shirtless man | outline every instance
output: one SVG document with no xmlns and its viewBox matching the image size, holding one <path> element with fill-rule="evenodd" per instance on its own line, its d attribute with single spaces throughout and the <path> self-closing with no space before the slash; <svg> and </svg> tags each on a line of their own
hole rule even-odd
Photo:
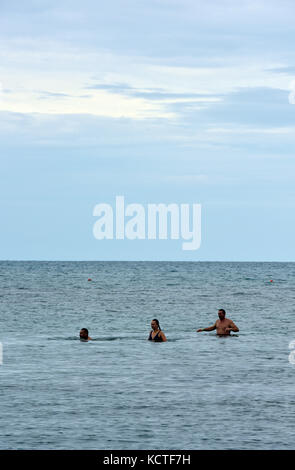
<svg viewBox="0 0 295 470">
<path fill-rule="evenodd" d="M 88 329 L 84 328 L 83 327 L 80 331 L 80 339 L 84 341 L 87 341 L 93 339 L 88 336 Z"/>
<path fill-rule="evenodd" d="M 233 321 L 227 318 L 225 318 L 226 313 L 224 309 L 219 309 L 218 312 L 219 319 L 217 320 L 213 326 L 201 329 L 198 329 L 197 332 L 218 330 L 217 331 L 217 335 L 230 335 L 231 331 L 235 332 L 239 332 L 239 328 L 235 325 Z"/>
</svg>

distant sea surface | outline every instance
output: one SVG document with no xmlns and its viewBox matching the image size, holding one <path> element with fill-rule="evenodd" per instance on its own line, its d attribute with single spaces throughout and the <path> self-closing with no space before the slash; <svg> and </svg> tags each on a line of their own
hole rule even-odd
<svg viewBox="0 0 295 470">
<path fill-rule="evenodd" d="M 289 362 L 289 344 L 295 337 L 295 263 L 133 262 L 2 262 L 0 266 L 0 290 L 1 340 L 3 349 L 3 363 L 0 367 L 0 449 L 183 449 L 295 449 L 295 366 Z M 241 331 L 232 337 L 219 337 L 212 333 L 196 333 L 196 329 L 214 325 L 218 308 L 223 308 Z M 160 344 L 147 341 L 151 321 L 158 318 L 168 341 Z M 94 341 L 84 342 L 79 341 L 79 329 L 87 327 Z"/>
</svg>

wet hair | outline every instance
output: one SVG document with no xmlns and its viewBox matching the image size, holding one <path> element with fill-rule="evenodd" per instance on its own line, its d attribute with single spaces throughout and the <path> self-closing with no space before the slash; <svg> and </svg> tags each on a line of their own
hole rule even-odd
<svg viewBox="0 0 295 470">
<path fill-rule="evenodd" d="M 158 320 L 156 319 L 151 320 L 156 322 L 159 329 L 161 331 L 160 325 Z"/>
<path fill-rule="evenodd" d="M 82 328 L 81 331 L 85 331 L 88 336 L 88 329 L 86 328 Z"/>
<path fill-rule="evenodd" d="M 224 313 L 225 316 L 226 313 L 224 309 L 220 309 L 217 311 L 220 311 Z"/>
</svg>

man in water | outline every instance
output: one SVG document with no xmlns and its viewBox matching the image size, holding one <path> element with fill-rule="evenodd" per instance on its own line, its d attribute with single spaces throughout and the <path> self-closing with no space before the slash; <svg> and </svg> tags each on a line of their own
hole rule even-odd
<svg viewBox="0 0 295 470">
<path fill-rule="evenodd" d="M 88 336 L 88 329 L 84 328 L 83 327 L 80 331 L 80 339 L 86 341 L 93 339 Z"/>
<path fill-rule="evenodd" d="M 233 321 L 227 318 L 226 317 L 225 319 L 226 313 L 224 309 L 219 309 L 218 311 L 218 315 L 219 319 L 217 320 L 213 326 L 201 329 L 198 329 L 197 332 L 218 330 L 217 331 L 217 335 L 230 335 L 231 331 L 235 332 L 239 332 L 239 328 L 235 325 Z"/>
</svg>

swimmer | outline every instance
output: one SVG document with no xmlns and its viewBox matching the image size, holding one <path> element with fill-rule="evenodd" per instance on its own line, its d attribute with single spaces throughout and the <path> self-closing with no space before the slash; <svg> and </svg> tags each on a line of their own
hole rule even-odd
<svg viewBox="0 0 295 470">
<path fill-rule="evenodd" d="M 93 339 L 88 336 L 88 329 L 84 328 L 83 327 L 80 331 L 80 339 L 84 341 L 87 341 Z"/>
<path fill-rule="evenodd" d="M 160 327 L 159 322 L 157 319 L 153 319 L 151 323 L 151 326 L 152 330 L 150 332 L 150 334 L 148 340 L 158 342 L 163 342 L 167 341 L 165 334 L 162 331 Z"/>
<path fill-rule="evenodd" d="M 235 325 L 233 321 L 227 318 L 225 318 L 226 313 L 224 309 L 219 309 L 218 312 L 219 319 L 217 320 L 213 326 L 201 329 L 198 329 L 197 332 L 210 331 L 217 330 L 217 335 L 230 335 L 231 331 L 235 332 L 239 332 L 239 328 Z"/>
</svg>

